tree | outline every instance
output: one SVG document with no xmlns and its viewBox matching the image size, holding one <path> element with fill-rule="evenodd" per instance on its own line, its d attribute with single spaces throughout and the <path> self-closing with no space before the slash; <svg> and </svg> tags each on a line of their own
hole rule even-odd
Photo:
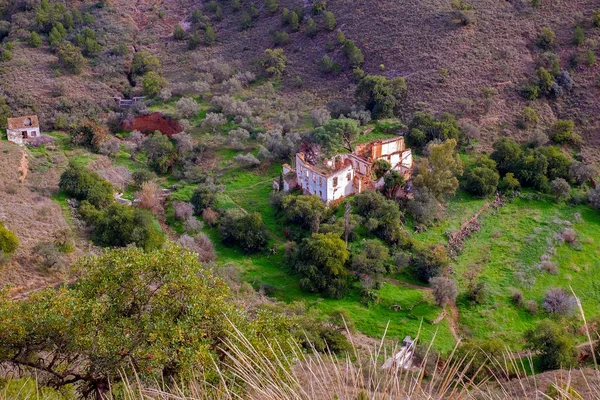
<svg viewBox="0 0 600 400">
<path fill-rule="evenodd" d="M 265 8 L 268 12 L 273 13 L 274 13 L 278 10 L 279 6 L 279 4 L 277 0 L 265 0 Z"/>
<path fill-rule="evenodd" d="M 329 297 L 340 298 L 344 296 L 347 288 L 347 270 L 345 266 L 349 254 L 344 241 L 334 234 L 325 234 L 315 233 L 310 237 L 304 239 L 298 248 L 296 262 L 294 266 L 295 269 L 301 277 L 300 285 L 306 290 L 313 292 L 319 292 Z"/>
<path fill-rule="evenodd" d="M 390 256 L 388 247 L 378 240 L 372 239 L 367 239 L 362 243 L 362 247 L 354 253 L 352 254 L 351 265 L 352 270 L 362 274 L 366 274 L 377 279 L 381 278 L 386 273 L 386 265 Z"/>
<path fill-rule="evenodd" d="M 350 40 L 345 40 L 343 48 L 343 52 L 352 67 L 359 67 L 364 61 L 364 56 L 360 48 L 358 48 L 354 42 Z"/>
<path fill-rule="evenodd" d="M 434 140 L 445 141 L 449 139 L 454 139 L 459 143 L 464 142 L 465 136 L 454 116 L 448 113 L 443 113 L 437 118 L 430 114 L 422 112 L 419 112 L 414 116 L 409 125 L 408 141 L 412 146 L 422 148 L 429 142 Z"/>
<path fill-rule="evenodd" d="M 41 47 L 42 43 L 42 41 L 38 33 L 34 31 L 31 31 L 28 39 L 28 43 L 31 47 L 36 48 L 37 48 Z"/>
<path fill-rule="evenodd" d="M 401 173 L 395 170 L 385 173 L 384 179 L 383 194 L 389 199 L 394 199 L 399 188 L 404 187 L 406 184 L 405 180 Z"/>
<path fill-rule="evenodd" d="M 198 32 L 195 32 L 190 35 L 188 39 L 187 46 L 189 50 L 193 50 L 197 48 L 200 44 L 202 42 L 202 38 Z"/>
<path fill-rule="evenodd" d="M 575 365 L 577 360 L 577 353 L 573 342 L 569 334 L 564 331 L 564 327 L 557 324 L 549 320 L 543 320 L 534 328 L 525 332 L 526 348 L 540 353 L 540 365 L 542 370 L 567 369 Z"/>
<path fill-rule="evenodd" d="M 151 54 L 146 50 L 142 50 L 134 54 L 131 67 L 131 72 L 135 75 L 142 76 L 149 72 L 153 72 L 160 73 L 161 69 L 161 65 L 159 59 Z"/>
<path fill-rule="evenodd" d="M 397 243 L 402 233 L 401 222 L 402 214 L 396 202 L 392 200 L 387 199 L 379 193 L 372 191 L 367 191 L 353 197 L 353 202 L 354 212 L 358 215 L 365 219 L 365 223 L 368 230 L 390 244 Z"/>
<path fill-rule="evenodd" d="M 577 24 L 574 29 L 573 32 L 573 44 L 579 46 L 583 44 L 585 40 L 585 36 L 583 27 L 579 24 Z"/>
<path fill-rule="evenodd" d="M 282 343 L 290 339 L 288 322 L 263 310 L 260 318 L 252 320 L 245 314 L 236 310 L 229 298 L 228 288 L 222 280 L 215 277 L 197 261 L 197 256 L 188 250 L 170 245 L 148 253 L 134 247 L 107 251 L 100 255 L 81 259 L 77 270 L 85 272 L 77 283 L 57 289 L 47 289 L 33 293 L 22 301 L 14 301 L 5 296 L 0 297 L 0 338 L 0 361 L 2 365 L 26 369 L 47 385 L 58 387 L 74 384 L 82 397 L 104 398 L 110 387 L 124 379 L 139 379 L 144 382 L 183 382 L 191 380 L 199 370 L 209 374 L 217 374 L 213 361 L 226 376 L 226 364 L 220 362 L 217 349 L 224 343 L 237 340 L 232 333 L 231 324 L 253 343 L 258 351 L 268 353 L 268 344 L 274 340 Z M 279 357 L 286 355 L 277 349 Z"/>
<path fill-rule="evenodd" d="M 212 25 L 208 24 L 205 29 L 204 36 L 204 44 L 208 46 L 212 46 L 216 43 L 217 39 L 216 33 Z"/>
<path fill-rule="evenodd" d="M 512 173 L 508 173 L 502 178 L 499 188 L 504 192 L 510 192 L 518 190 L 520 187 L 520 182 L 515 178 L 513 173 L 511 172 Z"/>
<path fill-rule="evenodd" d="M 152 170 L 159 174 L 166 174 L 176 160 L 177 153 L 175 147 L 169 138 L 165 135 L 157 131 L 144 140 L 143 149 L 147 152 L 148 158 L 148 164 Z"/>
<path fill-rule="evenodd" d="M 281 77 L 286 67 L 287 58 L 284 53 L 284 49 L 266 49 L 262 61 L 262 65 L 266 73 L 270 76 L 277 78 Z"/>
<path fill-rule="evenodd" d="M 326 206 L 317 195 L 303 195 L 299 196 L 291 195 L 284 196 L 282 203 L 282 208 L 287 219 L 292 222 L 297 223 L 313 232 L 317 232 L 326 211 Z"/>
<path fill-rule="evenodd" d="M 540 32 L 537 37 L 536 43 L 541 49 L 546 50 L 551 50 L 555 46 L 556 40 L 556 36 L 553 30 L 548 27 L 544 27 Z"/>
<path fill-rule="evenodd" d="M 495 193 L 499 182 L 499 175 L 496 169 L 496 163 L 485 155 L 477 161 L 474 168 L 469 169 L 465 174 L 465 187 L 467 191 L 477 196 L 486 197 Z"/>
<path fill-rule="evenodd" d="M 458 187 L 458 181 L 457 176 L 461 175 L 463 170 L 462 163 L 459 157 L 455 152 L 456 145 L 457 143 L 455 139 L 449 139 L 442 143 L 438 144 L 433 143 L 428 146 L 429 156 L 421 159 L 416 163 L 413 181 L 415 187 L 426 188 L 440 201 L 444 201 L 448 197 L 454 195 Z"/>
<path fill-rule="evenodd" d="M 569 184 L 565 179 L 561 178 L 555 178 L 550 184 L 550 190 L 551 194 L 557 198 L 557 200 L 564 200 L 569 198 L 571 194 L 571 188 Z"/>
<path fill-rule="evenodd" d="M 0 253 L 6 255 L 10 256 L 15 252 L 19 245 L 19 241 L 17 237 L 13 232 L 6 228 L 0 220 Z"/>
<path fill-rule="evenodd" d="M 367 75 L 361 79 L 355 93 L 357 101 L 370 111 L 375 119 L 392 117 L 401 100 L 404 96 L 407 90 L 406 81 L 401 77 L 391 79 L 378 75 Z"/>
<path fill-rule="evenodd" d="M 357 121 L 349 118 L 341 118 L 339 119 L 330 119 L 324 126 L 317 128 L 318 132 L 317 135 L 326 135 L 329 141 L 341 145 L 350 152 L 353 152 L 353 142 L 358 138 L 361 133 L 360 127 Z"/>
<path fill-rule="evenodd" d="M 438 306 L 443 307 L 449 304 L 454 303 L 458 294 L 457 284 L 455 280 L 443 277 L 435 277 L 430 279 L 430 285 L 432 289 L 435 300 Z"/>
<path fill-rule="evenodd" d="M 312 37 L 316 36 L 318 32 L 318 28 L 313 18 L 309 18 L 306 24 L 305 30 L 307 35 L 310 37 Z"/>
<path fill-rule="evenodd" d="M 146 96 L 153 97 L 157 96 L 160 92 L 168 86 L 168 81 L 158 73 L 153 71 L 150 71 L 143 76 L 142 82 L 143 92 Z"/>
<path fill-rule="evenodd" d="M 160 247 L 164 241 L 164 237 L 159 227 L 155 223 L 154 217 L 149 211 L 139 208 L 134 208 L 118 203 L 113 203 L 103 210 L 94 211 L 84 207 L 85 201 L 80 208 L 80 213 L 85 221 L 93 226 L 92 235 L 92 240 L 98 245 L 105 247 L 124 247 L 128 245 L 133 244 L 146 250 L 151 250 Z"/>
<path fill-rule="evenodd" d="M 575 144 L 579 143 L 581 139 L 578 134 L 574 133 L 575 126 L 574 121 L 570 120 L 559 120 L 549 129 L 549 136 L 551 140 L 558 144 L 571 143 Z"/>
<path fill-rule="evenodd" d="M 246 30 L 252 27 L 253 25 L 253 21 L 252 17 L 248 11 L 243 11 L 240 17 L 240 26 L 242 30 Z"/>
<path fill-rule="evenodd" d="M 568 179 L 569 175 L 569 170 L 571 163 L 569 159 L 561 150 L 561 149 L 555 146 L 549 146 L 547 147 L 542 147 L 538 149 L 539 153 L 543 155 L 547 159 L 548 165 L 546 174 L 549 180 L 553 180 L 559 178 Z"/>
<path fill-rule="evenodd" d="M 57 53 L 59 62 L 62 67 L 67 70 L 76 74 L 81 73 L 83 67 L 85 66 L 86 62 L 79 48 L 70 44 L 66 43 L 60 46 Z"/>
<path fill-rule="evenodd" d="M 94 172 L 71 163 L 63 173 L 60 178 L 59 184 L 59 188 L 73 198 L 80 200 L 86 200 L 94 206 L 100 208 L 105 207 L 113 201 L 113 192 L 112 185 Z"/>
<path fill-rule="evenodd" d="M 179 41 L 184 40 L 186 35 L 185 32 L 185 31 L 180 24 L 177 24 L 174 29 L 173 36 L 174 39 Z"/>
<path fill-rule="evenodd" d="M 333 13 L 333 12 L 328 11 L 324 11 L 323 13 L 323 17 L 324 25 L 327 30 L 332 31 L 334 30 L 337 24 L 335 17 Z"/>
<path fill-rule="evenodd" d="M 497 164 L 497 167 L 500 173 L 504 175 L 509 172 L 515 173 L 521 160 L 523 157 L 523 149 L 514 139 L 505 137 L 494 142 L 491 157 Z"/>
<path fill-rule="evenodd" d="M 239 245 L 246 253 L 253 253 L 263 250 L 268 245 L 268 232 L 260 214 L 256 212 L 252 213 L 247 213 L 237 210 L 227 210 L 221 219 L 219 226 L 219 232 L 222 242 L 230 246 Z"/>
<path fill-rule="evenodd" d="M 177 101 L 175 105 L 180 118 L 191 118 L 198 113 L 200 108 L 196 100 L 190 97 L 183 97 Z"/>
<path fill-rule="evenodd" d="M 600 186 L 598 186 L 598 187 L 589 191 L 588 196 L 589 201 L 593 208 L 600 209 Z"/>
<path fill-rule="evenodd" d="M 289 17 L 289 25 L 292 32 L 295 32 L 299 30 L 299 22 L 300 22 L 298 14 L 295 12 L 291 12 L 290 16 Z"/>
<path fill-rule="evenodd" d="M 194 209 L 194 213 L 199 216 L 205 209 L 213 207 L 216 201 L 218 193 L 213 185 L 205 185 L 201 184 L 194 192 L 191 197 L 190 202 Z"/>
<path fill-rule="evenodd" d="M 581 185 L 587 182 L 595 176 L 596 172 L 595 168 L 591 165 L 575 161 L 571 164 L 569 168 L 569 176 L 576 184 Z"/>
<path fill-rule="evenodd" d="M 449 261 L 445 247 L 438 245 L 439 246 L 419 247 L 414 248 L 415 251 L 411 260 L 410 265 L 414 268 L 417 278 L 424 282 L 429 282 L 433 278 L 441 275 L 448 266 L 449 265 Z"/>
<path fill-rule="evenodd" d="M 147 181 L 142 184 L 140 191 L 136 194 L 136 198 L 139 199 L 138 206 L 142 208 L 150 211 L 155 214 L 158 214 L 162 209 L 162 203 L 160 193 L 160 188 L 156 183 L 151 181 Z"/>
</svg>

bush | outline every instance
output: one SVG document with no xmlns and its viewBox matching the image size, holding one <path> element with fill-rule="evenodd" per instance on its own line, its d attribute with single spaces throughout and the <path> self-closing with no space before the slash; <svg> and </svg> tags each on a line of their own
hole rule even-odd
<svg viewBox="0 0 600 400">
<path fill-rule="evenodd" d="M 86 64 L 86 61 L 81 52 L 80 48 L 67 43 L 60 46 L 57 53 L 59 64 L 65 69 L 73 73 L 77 74 L 81 73 L 82 70 Z"/>
<path fill-rule="evenodd" d="M 303 289 L 313 292 L 319 292 L 329 297 L 338 298 L 342 298 L 346 292 L 347 288 L 347 270 L 345 266 L 349 254 L 344 241 L 334 234 L 326 234 L 314 233 L 312 236 L 303 240 L 298 249 L 294 268 L 301 277 L 300 284 Z"/>
<path fill-rule="evenodd" d="M 551 140 L 558 144 L 571 143 L 576 144 L 580 142 L 581 138 L 574 132 L 575 126 L 574 121 L 570 120 L 559 120 L 549 129 L 549 136 Z"/>
<path fill-rule="evenodd" d="M 28 43 L 31 47 L 36 48 L 37 48 L 41 47 L 42 43 L 42 41 L 38 33 L 34 31 L 31 31 L 28 39 Z"/>
<path fill-rule="evenodd" d="M 0 220 L 0 255 L 6 255 L 10 256 L 15 252 L 19 245 L 19 241 L 17 237 L 13 232 L 6 228 Z"/>
<path fill-rule="evenodd" d="M 524 296 L 522 291 L 520 290 L 514 290 L 511 295 L 511 300 L 515 306 L 516 305 L 518 307 L 522 307 L 524 304 Z"/>
<path fill-rule="evenodd" d="M 289 35 L 287 32 L 283 31 L 275 31 L 273 35 L 273 41 L 275 45 L 284 45 L 289 43 L 290 39 L 289 40 Z"/>
<path fill-rule="evenodd" d="M 526 342 L 526 348 L 540 354 L 540 365 L 543 370 L 563 369 L 568 369 L 574 366 L 577 360 L 577 352 L 569 334 L 565 332 L 563 327 L 549 320 L 543 320 L 534 328 L 525 333 Z"/>
<path fill-rule="evenodd" d="M 407 91 L 407 87 L 404 78 L 400 77 L 392 79 L 389 79 L 383 76 L 373 75 L 366 75 L 359 83 L 355 92 L 355 96 L 358 103 L 364 106 L 366 110 L 370 111 L 374 119 L 393 117 L 394 113 Z"/>
<path fill-rule="evenodd" d="M 499 175 L 496 169 L 496 163 L 487 157 L 481 157 L 475 165 L 475 167 L 467 171 L 464 176 L 465 182 L 465 187 L 468 192 L 478 196 L 484 197 L 489 196 L 495 193 L 499 182 Z"/>
<path fill-rule="evenodd" d="M 569 170 L 569 176 L 576 184 L 580 185 L 586 183 L 596 175 L 596 171 L 594 167 L 590 165 L 575 161 L 570 165 Z"/>
<path fill-rule="evenodd" d="M 310 37 L 312 37 L 316 36 L 318 32 L 318 28 L 313 18 L 309 18 L 306 24 L 305 30 L 306 34 Z"/>
<path fill-rule="evenodd" d="M 207 263 L 216 260 L 216 253 L 213 244 L 210 239 L 207 235 L 203 233 L 199 233 L 194 238 L 186 234 L 182 235 L 177 241 L 177 244 L 190 250 L 198 255 L 198 261 L 201 263 Z"/>
<path fill-rule="evenodd" d="M 224 114 L 216 113 L 207 113 L 205 119 L 202 121 L 201 126 L 203 129 L 213 132 L 211 133 L 216 133 L 217 129 L 228 121 Z"/>
<path fill-rule="evenodd" d="M 168 81 L 158 73 L 153 71 L 150 71 L 143 76 L 142 83 L 143 91 L 144 95 L 151 97 L 155 97 L 164 89 L 168 86 Z"/>
<path fill-rule="evenodd" d="M 292 32 L 295 32 L 299 30 L 299 21 L 300 23 L 299 15 L 294 11 L 290 13 L 289 20 L 289 25 Z"/>
<path fill-rule="evenodd" d="M 283 49 L 266 49 L 262 61 L 262 65 L 267 75 L 273 77 L 278 78 L 282 75 L 285 70 L 286 66 L 287 58 L 284 53 Z"/>
<path fill-rule="evenodd" d="M 598 186 L 598 187 L 589 191 L 588 196 L 589 201 L 592 206 L 597 209 L 600 209 L 600 186 Z"/>
<path fill-rule="evenodd" d="M 551 182 L 550 187 L 550 193 L 555 196 L 557 200 L 564 200 L 569 198 L 571 194 L 571 188 L 569 184 L 565 179 L 561 178 L 556 178 Z"/>
<path fill-rule="evenodd" d="M 278 10 L 279 6 L 279 4 L 277 0 L 265 0 L 265 8 L 268 12 L 273 13 L 274 13 Z"/>
<path fill-rule="evenodd" d="M 361 50 L 356 45 L 352 40 L 346 40 L 343 47 L 343 52 L 345 56 L 352 67 L 359 67 L 364 61 L 364 56 Z"/>
<path fill-rule="evenodd" d="M 361 249 L 352 255 L 351 262 L 351 268 L 355 271 L 376 278 L 382 277 L 386 271 L 386 264 L 389 258 L 389 251 L 387 246 L 377 240 L 371 239 L 367 239 L 362 243 L 363 245 Z"/>
<path fill-rule="evenodd" d="M 333 72 L 338 73 L 341 71 L 341 67 L 338 63 L 333 61 L 328 55 L 324 55 L 319 62 L 319 70 L 326 73 L 329 73 Z"/>
<path fill-rule="evenodd" d="M 95 173 L 85 168 L 70 164 L 60 177 L 59 188 L 75 199 L 82 200 L 86 200 L 94 206 L 99 207 L 105 207 L 113 202 L 113 190 L 111 184 L 101 178 Z"/>
<path fill-rule="evenodd" d="M 560 288 L 550 288 L 546 293 L 542 305 L 545 310 L 550 313 L 568 315 L 573 313 L 575 309 L 576 305 L 576 301 L 575 297 L 568 294 L 564 289 Z"/>
<path fill-rule="evenodd" d="M 544 50 L 551 50 L 555 46 L 556 40 L 556 36 L 553 30 L 548 27 L 544 27 L 540 32 L 537 37 L 536 42 L 539 47 Z"/>
<path fill-rule="evenodd" d="M 195 99 L 188 97 L 183 97 L 178 100 L 175 104 L 179 118 L 191 118 L 196 115 L 199 111 L 199 106 Z"/>
<path fill-rule="evenodd" d="M 428 282 L 433 278 L 442 275 L 444 271 L 449 265 L 449 260 L 444 246 L 431 246 L 429 247 L 423 247 L 415 248 L 416 251 L 411 260 L 411 266 L 414 268 L 417 278 L 424 282 Z"/>
<path fill-rule="evenodd" d="M 408 127 L 409 130 L 407 138 L 410 145 L 415 147 L 422 148 L 431 141 L 445 141 L 449 139 L 455 139 L 459 144 L 466 140 L 464 133 L 453 115 L 448 113 L 443 113 L 437 118 L 429 113 L 420 112 L 415 114 Z"/>
<path fill-rule="evenodd" d="M 175 147 L 169 138 L 160 132 L 157 131 L 151 135 L 144 141 L 143 145 L 148 157 L 148 166 L 158 174 L 166 174 L 175 162 L 177 157 L 177 153 Z"/>
<path fill-rule="evenodd" d="M 146 169 L 140 169 L 135 171 L 132 175 L 133 185 L 134 190 L 139 190 L 145 182 L 151 181 L 155 179 L 156 175 L 152 172 Z"/>
<path fill-rule="evenodd" d="M 311 117 L 313 124 L 313 126 L 317 127 L 325 125 L 331 118 L 331 113 L 325 108 L 316 108 L 311 111 Z"/>
<path fill-rule="evenodd" d="M 177 24 L 174 29 L 173 36 L 174 39 L 180 41 L 185 39 L 186 33 L 185 35 L 185 30 L 182 28 L 180 24 Z"/>
<path fill-rule="evenodd" d="M 520 188 L 520 184 L 518 180 L 518 179 L 515 178 L 513 173 L 507 173 L 502 179 L 499 186 L 502 191 L 506 193 L 507 192 L 512 192 L 517 190 Z"/>
<path fill-rule="evenodd" d="M 202 212 L 202 217 L 205 222 L 209 225 L 211 226 L 215 226 L 217 224 L 218 220 L 218 216 L 219 216 L 217 212 L 210 208 L 205 208 Z"/>
<path fill-rule="evenodd" d="M 219 232 L 221 239 L 225 244 L 230 246 L 237 245 L 241 247 L 246 253 L 253 253 L 265 249 L 268 243 L 268 232 L 266 227 L 263 222 L 260 214 L 255 212 L 247 214 L 237 209 L 235 210 L 227 210 L 221 219 L 219 226 Z"/>
<path fill-rule="evenodd" d="M 335 17 L 333 13 L 333 12 L 328 11 L 324 11 L 323 13 L 323 17 L 324 25 L 327 30 L 332 31 L 334 30 L 337 24 Z"/>
<path fill-rule="evenodd" d="M 213 185 L 208 185 L 201 184 L 194 192 L 190 200 L 191 205 L 193 206 L 194 212 L 196 215 L 200 215 L 205 209 L 213 207 L 216 201 L 217 195 L 218 193 Z"/>
<path fill-rule="evenodd" d="M 517 122 L 518 127 L 522 129 L 531 129 L 536 127 L 538 123 L 539 119 L 537 112 L 533 108 L 529 107 L 524 107 Z"/>
<path fill-rule="evenodd" d="M 585 40 L 585 36 L 583 28 L 581 25 L 576 25 L 573 32 L 573 44 L 579 46 L 583 44 Z"/>
<path fill-rule="evenodd" d="M 175 218 L 184 221 L 193 216 L 194 212 L 193 206 L 189 203 L 178 201 L 173 203 L 174 213 Z"/>
<path fill-rule="evenodd" d="M 430 279 L 430 285 L 432 289 L 435 300 L 437 305 L 441 307 L 445 307 L 446 305 L 454 303 L 458 294 L 457 284 L 455 280 L 443 277 L 435 277 Z"/>
<path fill-rule="evenodd" d="M 303 227 L 309 229 L 313 232 L 317 232 L 320 224 L 326 212 L 326 207 L 317 195 L 304 195 L 298 196 L 292 195 L 288 195 L 283 198 L 281 205 L 285 216 L 288 221 L 300 224 Z"/>
<path fill-rule="evenodd" d="M 61 267 L 62 261 L 62 256 L 59 250 L 55 244 L 51 242 L 39 242 L 33 247 L 32 252 L 41 262 L 41 265 L 47 268 L 57 268 Z"/>
<path fill-rule="evenodd" d="M 595 27 L 600 27 L 600 10 L 593 10 L 593 13 L 592 22 Z"/>
</svg>

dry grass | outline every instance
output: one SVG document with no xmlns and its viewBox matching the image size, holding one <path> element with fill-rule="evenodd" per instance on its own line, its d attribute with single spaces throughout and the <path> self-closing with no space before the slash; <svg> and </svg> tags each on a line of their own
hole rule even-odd
<svg viewBox="0 0 600 400">
<path fill-rule="evenodd" d="M 0 140 L 0 219 L 11 230 L 16 234 L 20 242 L 19 248 L 10 262 L 1 268 L 0 281 L 0 288 L 11 284 L 14 295 L 61 282 L 64 278 L 63 271 L 49 270 L 37 266 L 32 257 L 32 248 L 40 241 L 52 240 L 52 233 L 68 227 L 59 204 L 52 200 L 50 195 L 58 190 L 58 181 L 60 173 L 58 167 L 30 171 L 38 160 L 29 153 L 29 171 L 24 181 L 22 181 L 23 174 L 19 172 L 19 166 L 27 150 L 23 147 Z M 68 256 L 71 260 L 81 253 L 77 251 Z"/>
</svg>

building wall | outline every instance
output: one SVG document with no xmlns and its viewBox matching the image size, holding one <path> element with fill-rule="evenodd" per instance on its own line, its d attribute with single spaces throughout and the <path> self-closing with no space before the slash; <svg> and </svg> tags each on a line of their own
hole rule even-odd
<svg viewBox="0 0 600 400">
<path fill-rule="evenodd" d="M 314 170 L 310 164 L 305 163 L 299 155 L 296 155 L 296 175 L 297 185 L 302 189 L 305 194 L 317 195 L 323 201 L 328 203 L 337 200 L 355 193 L 354 183 L 354 175 L 353 166 L 349 164 L 345 166 L 340 170 L 330 174 L 325 174 Z"/>
<path fill-rule="evenodd" d="M 19 144 L 23 144 L 27 142 L 31 138 L 35 137 L 40 136 L 40 132 L 39 127 L 28 127 L 30 128 L 16 129 L 7 129 L 7 137 L 9 141 Z M 28 139 L 23 139 L 23 132 L 27 132 Z"/>
</svg>

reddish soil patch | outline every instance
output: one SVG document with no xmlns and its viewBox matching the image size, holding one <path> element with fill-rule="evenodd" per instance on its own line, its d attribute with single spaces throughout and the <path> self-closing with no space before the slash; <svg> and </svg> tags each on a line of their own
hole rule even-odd
<svg viewBox="0 0 600 400">
<path fill-rule="evenodd" d="M 159 131 L 164 134 L 170 137 L 183 131 L 183 129 L 176 119 L 169 117 L 167 117 L 158 112 L 154 112 L 147 115 L 135 117 L 131 119 L 126 119 L 121 125 L 121 129 L 128 130 L 137 130 L 146 133 L 151 133 L 155 131 Z"/>
</svg>

